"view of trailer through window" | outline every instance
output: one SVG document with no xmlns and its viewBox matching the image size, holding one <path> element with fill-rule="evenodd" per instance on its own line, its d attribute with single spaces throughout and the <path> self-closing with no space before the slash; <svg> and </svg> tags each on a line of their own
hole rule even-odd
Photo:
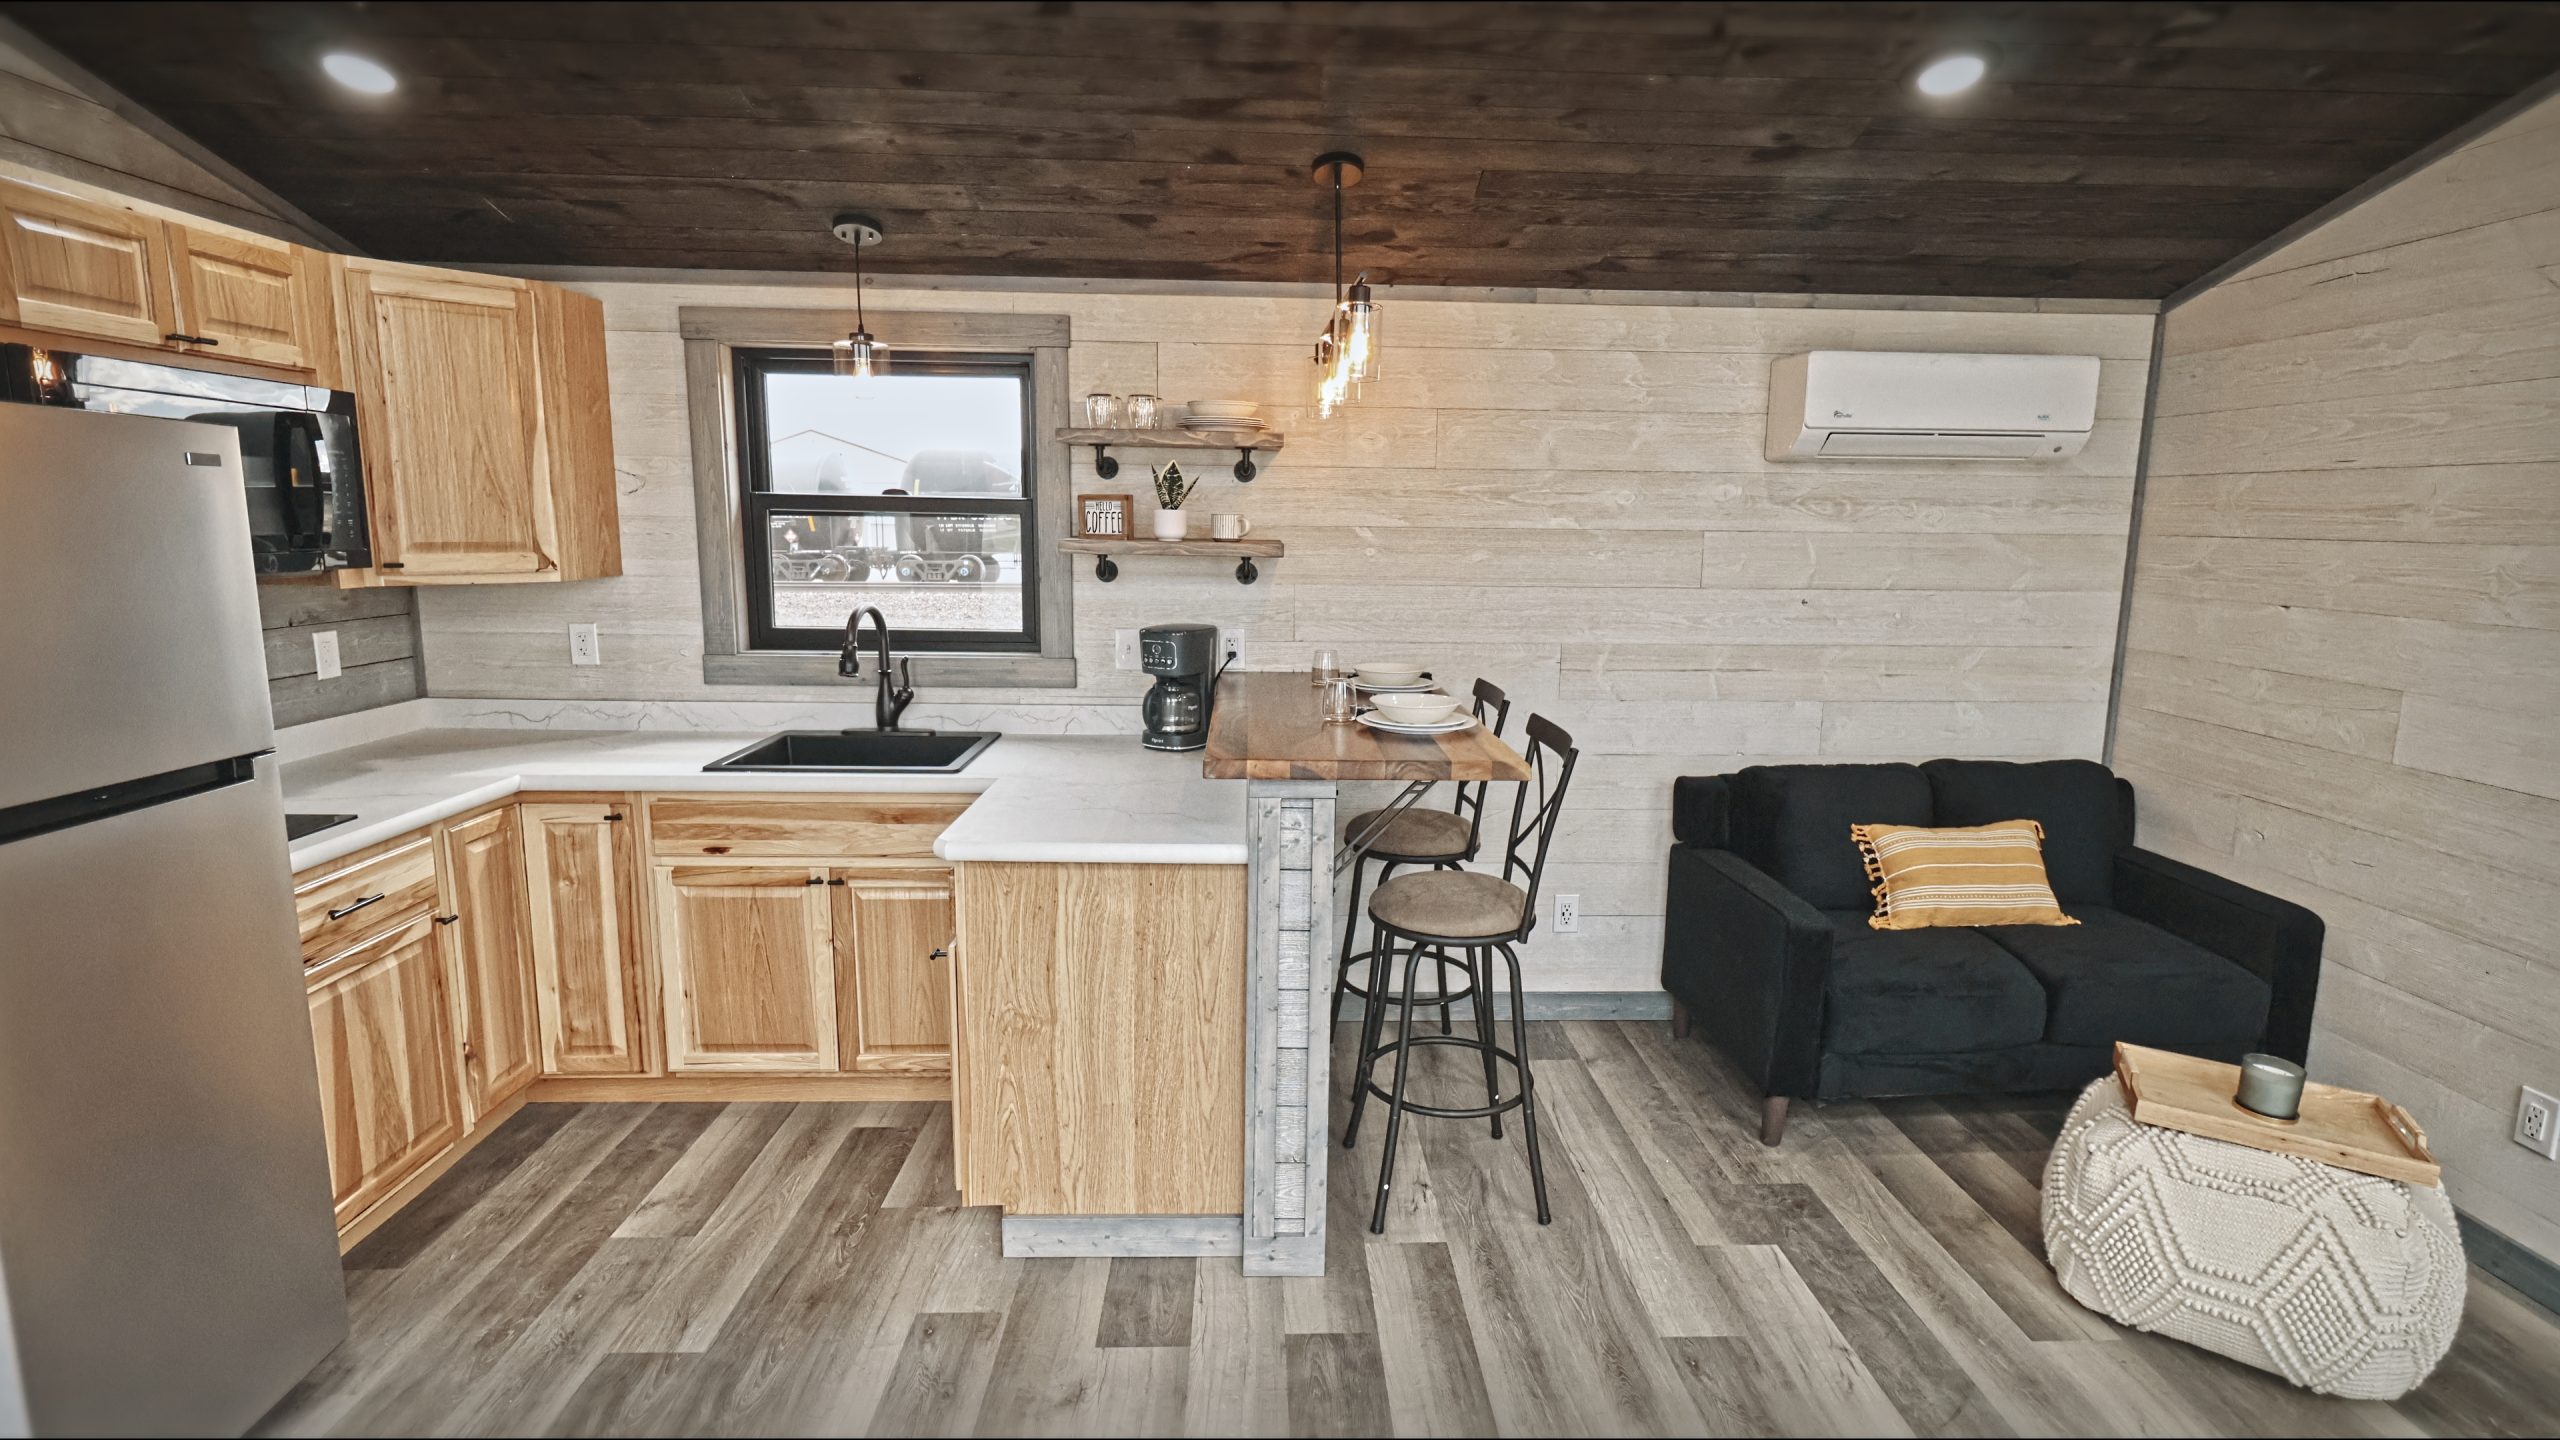
<svg viewBox="0 0 2560 1440">
<path fill-rule="evenodd" d="M 896 353 L 889 373 L 860 378 L 836 375 L 825 352 L 741 349 L 736 354 L 751 649 L 834 649 L 850 613 L 874 605 L 888 618 L 900 649 L 984 651 L 1036 650 L 1038 637 L 1031 537 L 1030 360 L 1024 356 Z"/>
</svg>

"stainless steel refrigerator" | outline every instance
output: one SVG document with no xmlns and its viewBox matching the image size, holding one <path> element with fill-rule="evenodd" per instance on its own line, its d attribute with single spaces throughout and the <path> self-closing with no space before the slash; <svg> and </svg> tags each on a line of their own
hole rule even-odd
<svg viewBox="0 0 2560 1440">
<path fill-rule="evenodd" d="M 211 424 L 0 404 L 0 1434 L 239 1434 L 348 1333 L 294 912 L 247 520 L 236 430 Z"/>
</svg>

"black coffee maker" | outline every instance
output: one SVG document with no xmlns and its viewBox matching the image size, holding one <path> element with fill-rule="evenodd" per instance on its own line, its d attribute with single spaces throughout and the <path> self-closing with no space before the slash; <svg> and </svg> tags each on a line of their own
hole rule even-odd
<svg viewBox="0 0 2560 1440">
<path fill-rule="evenodd" d="M 1143 745 L 1159 750 L 1184 751 L 1206 747 L 1212 687 L 1218 660 L 1218 628 L 1210 624 L 1184 623 L 1144 627 L 1139 638 L 1142 669 L 1158 678 L 1143 700 Z"/>
</svg>

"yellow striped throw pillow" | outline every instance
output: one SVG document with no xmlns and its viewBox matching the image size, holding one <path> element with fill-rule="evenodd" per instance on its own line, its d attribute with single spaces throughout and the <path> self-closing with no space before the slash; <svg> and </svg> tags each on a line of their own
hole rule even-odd
<svg viewBox="0 0 2560 1440">
<path fill-rule="evenodd" d="M 1987 925 L 2074 925 L 2080 922 L 2063 914 L 2049 883 L 2041 853 L 2042 829 L 2035 821 L 2018 820 L 1982 826 L 1938 829 L 1895 825 L 1851 825 L 1879 907 L 1868 923 L 1879 931 Z"/>
</svg>

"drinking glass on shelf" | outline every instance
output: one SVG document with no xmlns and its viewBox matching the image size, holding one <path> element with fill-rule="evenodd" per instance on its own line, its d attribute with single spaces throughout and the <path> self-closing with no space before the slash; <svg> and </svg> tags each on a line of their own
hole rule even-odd
<svg viewBox="0 0 2560 1440">
<path fill-rule="evenodd" d="M 1332 679 L 1339 669 L 1337 653 L 1329 649 L 1319 649 L 1313 654 L 1310 672 L 1310 684 L 1322 685 Z"/>
<path fill-rule="evenodd" d="M 1354 713 L 1353 682 L 1348 675 L 1337 674 L 1326 681 L 1323 696 L 1323 717 L 1327 724 L 1351 724 Z"/>
<path fill-rule="evenodd" d="M 1127 415 L 1130 428 L 1143 430 L 1156 428 L 1158 424 L 1160 403 L 1157 396 L 1142 393 L 1130 395 L 1127 402 Z"/>
<path fill-rule="evenodd" d="M 1117 417 L 1119 406 L 1117 397 L 1107 392 L 1094 392 L 1085 398 L 1085 417 L 1088 427 L 1099 429 L 1112 428 Z"/>
</svg>

